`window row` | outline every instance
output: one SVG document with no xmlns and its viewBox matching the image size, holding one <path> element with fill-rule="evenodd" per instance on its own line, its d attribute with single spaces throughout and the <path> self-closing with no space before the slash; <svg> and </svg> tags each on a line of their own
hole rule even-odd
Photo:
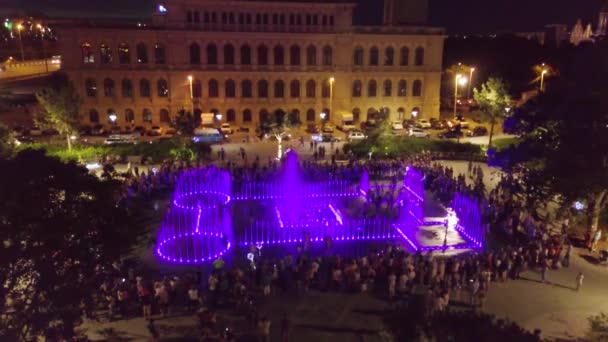
<svg viewBox="0 0 608 342">
<path fill-rule="evenodd" d="M 265 98 L 270 97 L 270 83 L 266 80 L 260 80 L 255 83 L 256 96 L 260 98 Z M 117 95 L 116 90 L 116 85 L 113 79 L 107 78 L 103 80 L 103 97 L 114 97 Z M 286 96 L 286 83 L 281 80 L 276 80 L 272 85 L 272 96 L 276 98 L 282 98 Z M 123 79 L 121 82 L 121 97 L 130 98 L 134 97 L 134 89 L 133 82 L 129 79 Z M 95 79 L 88 77 L 85 81 L 85 93 L 87 97 L 98 97 L 98 92 L 97 83 Z M 241 98 L 249 98 L 253 97 L 254 83 L 250 80 L 244 80 L 240 82 Z M 229 98 L 233 98 L 237 96 L 237 83 L 233 80 L 228 80 L 223 83 L 224 91 L 224 97 Z M 190 94 L 192 98 L 199 98 L 203 97 L 203 86 L 201 81 L 197 79 L 192 79 L 190 89 Z M 314 80 L 308 80 L 304 85 L 304 96 L 308 98 L 313 98 L 317 97 L 317 82 Z M 214 79 L 207 81 L 208 93 L 208 97 L 213 98 L 220 97 L 220 82 Z M 168 97 L 169 93 L 169 88 L 167 80 L 160 78 L 156 83 L 156 93 L 158 97 Z M 139 82 L 139 97 L 151 97 L 151 85 L 149 80 L 142 78 Z M 301 85 L 299 80 L 292 80 L 289 84 L 289 97 L 296 98 L 301 97 Z M 320 95 L 324 98 L 329 98 L 331 91 L 331 82 L 328 80 L 321 83 Z"/>
<path fill-rule="evenodd" d="M 379 47 L 370 47 L 367 65 L 374 66 L 380 66 L 380 52 Z M 382 65 L 389 66 L 395 65 L 395 48 L 388 46 L 390 47 L 385 48 L 383 56 Z M 399 56 L 398 65 L 402 66 L 406 66 L 410 64 L 410 52 L 408 47 L 401 47 L 399 51 Z M 364 50 L 361 46 L 354 49 L 353 60 L 353 64 L 356 66 L 364 66 Z M 424 47 L 416 47 L 414 54 L 414 66 L 420 66 L 424 65 Z"/>
<path fill-rule="evenodd" d="M 110 46 L 106 44 L 100 44 L 98 52 L 100 64 L 113 64 L 115 54 Z M 81 46 L 82 59 L 84 64 L 94 64 L 97 54 L 94 47 L 89 43 L 83 43 Z M 131 53 L 129 45 L 125 43 L 120 43 L 116 52 L 116 56 L 119 64 L 131 64 Z M 150 63 L 147 44 L 142 43 L 136 44 L 135 53 L 135 60 L 137 64 L 146 64 Z M 153 53 L 154 63 L 161 65 L 167 63 L 166 54 L 166 49 L 164 45 L 156 42 L 153 47 Z"/>
<path fill-rule="evenodd" d="M 367 84 L 367 97 L 374 97 L 378 96 L 378 85 L 376 80 L 370 80 Z M 391 80 L 385 80 L 382 84 L 382 96 L 387 97 L 393 96 L 393 84 Z M 352 87 L 352 97 L 362 97 L 363 91 L 363 83 L 359 80 L 354 80 Z M 397 84 L 396 92 L 396 96 L 401 97 L 407 96 L 407 80 L 399 80 Z M 415 80 L 412 85 L 412 96 L 418 97 L 422 95 L 422 80 Z"/>
<path fill-rule="evenodd" d="M 283 46 L 279 44 L 272 48 L 273 65 L 286 65 L 299 66 L 302 62 L 301 48 L 297 45 L 292 45 L 287 49 Z M 220 63 L 218 56 L 218 48 L 216 44 L 210 43 L 205 48 L 206 65 L 216 65 Z M 268 46 L 262 44 L 255 48 L 257 65 L 270 65 L 269 59 L 270 49 Z M 200 45 L 196 43 L 189 44 L 189 64 L 198 65 L 202 63 L 201 53 L 201 49 Z M 233 65 L 236 63 L 235 52 L 235 47 L 231 44 L 226 44 L 222 47 L 223 51 L 223 59 L 222 63 L 225 65 Z M 253 62 L 253 54 L 252 47 L 244 43 L 240 48 L 240 65 L 251 65 Z M 317 47 L 313 45 L 309 45 L 306 49 L 305 53 L 306 65 L 312 66 L 317 65 Z M 326 45 L 322 49 L 321 64 L 325 66 L 331 66 L 333 63 L 333 51 L 331 46 Z M 285 57 L 289 51 L 289 58 Z"/>
<path fill-rule="evenodd" d="M 115 125 L 119 122 L 122 122 L 131 124 L 135 123 L 135 112 L 131 109 L 125 109 L 123 119 L 118 115 L 114 109 L 111 108 L 106 111 L 106 120 L 108 124 Z M 153 114 L 151 110 L 147 108 L 142 110 L 141 115 L 141 121 L 149 123 L 153 123 Z M 160 123 L 171 123 L 170 113 L 167 109 L 161 109 L 159 113 Z M 99 124 L 100 122 L 100 116 L 98 111 L 94 109 L 89 110 L 89 122 Z"/>
<path fill-rule="evenodd" d="M 216 24 L 220 23 L 224 25 L 232 25 L 236 24 L 241 25 L 270 25 L 281 25 L 300 26 L 304 25 L 309 26 L 334 26 L 334 15 L 312 14 L 300 14 L 264 13 L 242 13 L 220 12 L 213 12 L 205 11 L 201 12 L 194 10 L 187 10 L 185 19 L 186 23 L 193 23 Z"/>
</svg>

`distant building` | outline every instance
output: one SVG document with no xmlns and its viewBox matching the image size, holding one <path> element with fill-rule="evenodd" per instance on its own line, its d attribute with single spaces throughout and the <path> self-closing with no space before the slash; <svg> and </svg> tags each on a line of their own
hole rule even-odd
<svg viewBox="0 0 608 342">
<path fill-rule="evenodd" d="M 596 32 L 597 37 L 605 37 L 608 33 L 608 0 L 606 0 L 604 4 L 601 8 L 599 12 L 598 25 Z"/>
<path fill-rule="evenodd" d="M 409 118 L 414 111 L 422 118 L 438 117 L 444 34 L 443 29 L 426 26 L 427 0 L 387 0 L 385 25 L 361 25 L 353 21 L 354 4 L 336 0 L 332 2 L 316 1 L 171 0 L 157 4 L 152 20 L 138 23 L 75 23 L 57 27 L 61 36 L 63 67 L 81 95 L 84 121 L 88 124 L 119 125 L 166 125 L 177 112 L 183 109 L 199 114 L 215 112 L 219 121 L 241 126 L 253 126 L 271 115 L 298 114 L 304 125 L 320 123 L 320 112 L 336 122 L 342 113 L 352 114 L 356 122 L 362 122 L 378 111 L 383 111 L 395 120 Z"/>
<path fill-rule="evenodd" d="M 589 42 L 593 41 L 591 24 L 587 25 L 586 29 L 583 29 L 582 20 L 578 19 L 575 25 L 570 33 L 570 43 L 576 46 L 583 42 Z"/>
</svg>

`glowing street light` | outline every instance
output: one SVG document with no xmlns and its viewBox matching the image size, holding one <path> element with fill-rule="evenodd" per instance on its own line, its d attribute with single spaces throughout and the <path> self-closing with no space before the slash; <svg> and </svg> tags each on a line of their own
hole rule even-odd
<svg viewBox="0 0 608 342">
<path fill-rule="evenodd" d="M 193 89 L 193 77 L 192 75 L 188 75 L 187 77 L 189 84 L 190 95 L 191 103 L 191 113 L 194 113 L 194 106 Z"/>
<path fill-rule="evenodd" d="M 330 88 L 330 97 L 329 112 L 332 113 L 333 113 L 333 86 L 335 79 L 333 76 L 329 78 Z"/>
<path fill-rule="evenodd" d="M 24 52 L 22 40 L 21 35 L 21 30 L 24 28 L 22 24 L 20 22 L 17 26 L 17 30 L 19 41 L 21 56 L 22 61 L 26 60 L 25 59 L 24 56 Z"/>
<path fill-rule="evenodd" d="M 540 91 L 544 91 L 544 79 L 545 75 L 548 71 L 547 69 L 543 69 L 541 73 L 540 84 Z"/>
<path fill-rule="evenodd" d="M 46 47 L 44 37 L 44 33 L 45 29 L 44 28 L 41 24 L 37 24 L 36 27 L 40 30 L 41 34 L 41 41 L 43 52 L 43 56 L 45 63 L 45 68 L 47 73 L 49 72 L 48 67 L 48 62 L 47 58 Z"/>
<path fill-rule="evenodd" d="M 456 116 L 457 108 L 458 90 L 458 86 L 461 85 L 462 86 L 467 84 L 467 78 L 462 76 L 461 74 L 457 74 L 455 77 L 455 87 L 454 104 L 454 108 L 453 113 L 455 118 Z"/>
<path fill-rule="evenodd" d="M 414 119 L 416 118 L 418 114 L 418 110 L 412 110 L 411 114 Z"/>
<path fill-rule="evenodd" d="M 321 120 L 325 120 L 325 119 L 327 115 L 325 112 L 321 112 L 320 115 Z"/>
<path fill-rule="evenodd" d="M 113 113 L 109 115 L 109 119 L 110 119 L 112 125 L 116 125 L 117 115 Z"/>
<path fill-rule="evenodd" d="M 221 121 L 222 119 L 222 114 L 218 113 L 215 115 L 215 116 L 218 121 Z"/>
<path fill-rule="evenodd" d="M 471 88 L 473 81 L 473 74 L 476 69 L 474 68 L 476 67 L 471 67 L 470 70 L 469 75 L 469 79 L 467 91 L 467 100 L 470 100 L 471 94 Z"/>
</svg>

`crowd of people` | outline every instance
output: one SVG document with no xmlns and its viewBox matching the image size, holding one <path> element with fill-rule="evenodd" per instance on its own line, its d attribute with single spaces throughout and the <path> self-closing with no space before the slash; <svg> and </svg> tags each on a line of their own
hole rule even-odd
<svg viewBox="0 0 608 342">
<path fill-rule="evenodd" d="M 352 161 L 348 164 L 301 162 L 302 174 L 308 179 L 341 179 L 357 181 L 365 169 L 370 178 L 396 184 L 405 174 L 407 164 L 423 171 L 425 187 L 441 202 L 447 204 L 457 191 L 476 199 L 482 209 L 484 221 L 492 228 L 492 232 L 506 237 L 508 243 L 495 250 L 478 251 L 449 257 L 440 252 L 412 253 L 395 244 L 357 256 L 340 255 L 327 248 L 321 253 L 312 252 L 306 245 L 297 247 L 297 253 L 277 258 L 266 256 L 252 245 L 250 252 L 254 257 L 252 261 L 237 255 L 229 264 L 220 258 L 211 265 L 208 273 L 197 272 L 159 278 L 139 276 L 134 269 L 117 264 L 100 274 L 100 284 L 95 303 L 83 303 L 83 310 L 88 317 L 92 307 L 106 309 L 108 319 L 142 316 L 150 320 L 148 328 L 153 336 L 159 334 L 152 319 L 178 313 L 197 314 L 202 336 L 218 336 L 230 340 L 236 327 L 221 326 L 217 310 L 232 309 L 247 317 L 247 324 L 237 329 L 239 333 L 254 333 L 263 341 L 268 341 L 272 323 L 281 327 L 282 341 L 288 341 L 292 324 L 289 315 L 284 315 L 279 322 L 272 322 L 260 304 L 279 293 L 303 296 L 310 290 L 362 293 L 369 292 L 392 301 L 407 301 L 410 296 L 423 294 L 425 301 L 425 315 L 446 310 L 452 300 L 465 301 L 473 307 L 483 307 L 492 283 L 517 279 L 525 270 L 538 270 L 543 282 L 548 281 L 550 270 L 568 266 L 572 247 L 566 240 L 562 230 L 552 231 L 548 225 L 550 217 L 542 217 L 519 200 L 520 184 L 511 175 L 503 175 L 495 188 L 487 192 L 481 167 L 469 163 L 468 175 L 456 175 L 453 169 L 434 162 L 434 155 L 426 153 L 398 161 Z M 182 170 L 201 166 L 168 161 L 154 170 L 142 172 L 135 168 L 127 174 L 120 202 L 127 203 L 133 198 L 147 198 L 159 192 L 169 191 Z M 263 164 L 257 159 L 250 164 L 226 162 L 236 184 L 244 181 L 273 179 L 281 164 L 271 159 Z M 584 275 L 578 274 L 576 289 L 580 289 Z"/>
</svg>

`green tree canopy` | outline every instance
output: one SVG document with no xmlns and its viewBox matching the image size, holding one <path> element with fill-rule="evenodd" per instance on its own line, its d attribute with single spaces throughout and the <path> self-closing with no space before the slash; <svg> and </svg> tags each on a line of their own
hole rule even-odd
<svg viewBox="0 0 608 342">
<path fill-rule="evenodd" d="M 52 325 L 62 326 L 65 338 L 69 340 L 81 316 L 80 303 L 91 300 L 92 290 L 98 280 L 97 266 L 107 266 L 121 256 L 129 247 L 138 233 L 137 225 L 132 225 L 126 212 L 116 205 L 116 183 L 101 181 L 73 162 L 66 164 L 55 158 L 47 157 L 42 150 L 24 150 L 11 159 L 0 159 L 0 165 L 3 175 L 0 179 L 0 219 L 1 225 L 0 236 L 3 246 L 0 251 L 0 340 L 7 341 L 33 340 Z"/>
<path fill-rule="evenodd" d="M 474 88 L 474 98 L 481 110 L 488 118 L 491 125 L 488 146 L 491 147 L 495 123 L 497 118 L 505 116 L 506 112 L 506 108 L 510 108 L 510 103 L 511 101 L 506 84 L 501 78 L 490 78 L 478 88 Z"/>
<path fill-rule="evenodd" d="M 52 86 L 43 89 L 36 93 L 36 98 L 44 110 L 39 116 L 36 121 L 40 126 L 45 127 L 54 128 L 61 134 L 66 136 L 68 150 L 71 150 L 71 136 L 78 132 L 78 126 L 80 119 L 79 107 L 81 101 L 72 83 L 67 81 L 68 80 L 59 78 L 54 81 Z"/>
</svg>

